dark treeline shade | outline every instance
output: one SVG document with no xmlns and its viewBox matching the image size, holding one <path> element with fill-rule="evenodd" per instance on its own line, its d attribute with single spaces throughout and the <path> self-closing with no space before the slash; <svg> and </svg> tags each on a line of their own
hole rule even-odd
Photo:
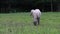
<svg viewBox="0 0 60 34">
<path fill-rule="evenodd" d="M 60 11 L 60 1 L 59 3 L 60 0 L 45 0 L 47 1 L 43 0 L 0 0 L 0 13 L 8 13 L 21 12 L 30 12 L 31 9 L 39 8 L 42 12 L 53 11 Z"/>
</svg>

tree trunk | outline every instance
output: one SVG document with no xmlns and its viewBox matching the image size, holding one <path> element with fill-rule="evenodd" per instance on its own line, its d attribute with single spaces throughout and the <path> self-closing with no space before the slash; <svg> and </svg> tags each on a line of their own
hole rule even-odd
<svg viewBox="0 0 60 34">
<path fill-rule="evenodd" d="M 5 12 L 8 13 L 9 13 L 9 12 L 11 8 L 11 4 L 7 4 L 9 5 L 5 8 Z"/>
</svg>

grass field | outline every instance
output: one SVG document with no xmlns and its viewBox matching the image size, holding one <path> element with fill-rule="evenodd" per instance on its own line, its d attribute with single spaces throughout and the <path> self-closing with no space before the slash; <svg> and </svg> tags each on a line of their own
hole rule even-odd
<svg viewBox="0 0 60 34">
<path fill-rule="evenodd" d="M 42 12 L 41 18 L 41 22 L 40 25 L 36 26 L 34 26 L 32 22 L 33 22 L 33 20 L 31 16 L 30 17 L 30 13 L 14 13 L 4 14 L 0 14 L 0 34 L 60 34 L 60 12 Z"/>
</svg>

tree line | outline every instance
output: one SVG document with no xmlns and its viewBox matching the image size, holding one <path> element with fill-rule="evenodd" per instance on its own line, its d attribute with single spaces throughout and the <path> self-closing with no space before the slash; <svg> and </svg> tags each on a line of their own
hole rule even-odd
<svg viewBox="0 0 60 34">
<path fill-rule="evenodd" d="M 17 12 L 29 12 L 31 9 L 38 8 L 42 11 L 58 11 L 56 10 L 60 11 L 60 1 L 59 3 L 60 0 L 0 0 L 0 13 L 4 13 Z"/>
</svg>

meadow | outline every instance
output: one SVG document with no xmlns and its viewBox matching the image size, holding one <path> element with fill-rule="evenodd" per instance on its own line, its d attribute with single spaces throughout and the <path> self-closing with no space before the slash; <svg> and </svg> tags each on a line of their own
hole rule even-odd
<svg viewBox="0 0 60 34">
<path fill-rule="evenodd" d="M 0 13 L 0 34 L 60 34 L 60 12 L 42 12 L 40 23 L 40 25 L 36 26 L 33 25 L 33 20 L 32 15 L 31 17 L 29 12 L 25 13 L 27 12 L 22 12 L 20 13 Z"/>
</svg>

